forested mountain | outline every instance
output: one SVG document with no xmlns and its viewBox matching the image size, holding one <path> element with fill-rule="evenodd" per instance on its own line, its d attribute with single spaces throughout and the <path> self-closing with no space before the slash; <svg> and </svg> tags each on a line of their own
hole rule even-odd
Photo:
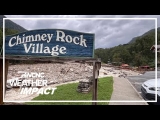
<svg viewBox="0 0 160 120">
<path fill-rule="evenodd" d="M 134 43 L 137 38 L 139 38 L 139 36 L 137 37 L 131 38 L 133 39 L 129 42 L 127 43 L 129 44 Z"/>
<path fill-rule="evenodd" d="M 5 20 L 5 28 L 7 28 L 18 31 L 18 32 L 22 32 L 27 31 L 26 29 L 17 24 L 10 20 Z M 0 28 L 3 28 L 3 18 L 7 18 L 3 15 L 0 15 Z"/>
<path fill-rule="evenodd" d="M 117 46 L 110 48 L 99 48 L 95 50 L 95 57 L 101 58 L 102 62 L 107 63 L 110 61 L 111 62 L 122 63 L 126 63 L 132 66 L 138 66 L 145 65 L 149 65 L 154 67 L 155 65 L 155 54 L 150 50 L 151 46 L 155 44 L 155 33 L 154 29 L 153 29 L 149 31 L 140 36 L 134 38 L 127 44 Z M 160 44 L 160 28 L 158 28 L 157 31 L 157 43 Z"/>
<path fill-rule="evenodd" d="M 143 34 L 143 35 L 132 38 L 133 39 L 129 42 L 127 43 L 129 44 L 135 42 L 136 39 L 144 36 L 150 34 L 154 34 L 155 33 L 155 29 L 152 29 L 148 31 Z M 160 26 L 158 29 L 157 27 L 157 32 L 160 31 Z"/>
</svg>

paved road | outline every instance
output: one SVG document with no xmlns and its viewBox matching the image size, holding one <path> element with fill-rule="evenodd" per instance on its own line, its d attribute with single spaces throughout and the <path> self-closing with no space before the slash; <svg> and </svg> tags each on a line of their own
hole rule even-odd
<svg viewBox="0 0 160 120">
<path fill-rule="evenodd" d="M 153 71 L 149 72 L 146 72 L 145 74 L 137 76 L 127 77 L 129 81 L 135 88 L 140 95 L 141 95 L 141 87 L 142 83 L 149 79 L 155 79 L 155 72 Z M 160 74 L 158 74 L 160 71 L 158 71 L 157 74 L 158 76 L 156 77 L 160 77 Z M 148 104 L 150 104 L 149 102 Z"/>
</svg>

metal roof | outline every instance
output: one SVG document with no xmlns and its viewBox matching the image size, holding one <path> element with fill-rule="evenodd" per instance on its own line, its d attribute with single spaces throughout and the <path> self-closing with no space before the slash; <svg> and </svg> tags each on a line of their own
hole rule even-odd
<svg viewBox="0 0 160 120">
<path fill-rule="evenodd" d="M 149 49 L 151 50 L 155 50 L 155 48 L 160 49 L 160 45 L 154 45 Z"/>
</svg>

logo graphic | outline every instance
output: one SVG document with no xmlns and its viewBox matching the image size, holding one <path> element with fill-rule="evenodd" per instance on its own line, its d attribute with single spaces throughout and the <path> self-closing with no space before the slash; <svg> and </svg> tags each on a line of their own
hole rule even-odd
<svg viewBox="0 0 160 120">
<path fill-rule="evenodd" d="M 42 94 L 46 94 L 44 95 L 50 94 L 54 94 L 54 91 L 58 88 L 44 87 L 48 85 L 47 84 L 48 81 L 44 79 L 44 73 L 38 73 L 34 72 L 28 73 L 29 72 L 24 72 L 24 74 L 22 74 L 20 78 L 17 78 L 10 80 L 9 81 L 10 86 L 15 87 L 20 87 L 20 94 L 35 94 L 33 93 Z"/>
</svg>

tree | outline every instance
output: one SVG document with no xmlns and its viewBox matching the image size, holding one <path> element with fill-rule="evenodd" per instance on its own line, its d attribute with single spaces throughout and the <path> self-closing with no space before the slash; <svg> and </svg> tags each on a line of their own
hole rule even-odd
<svg viewBox="0 0 160 120">
<path fill-rule="evenodd" d="M 120 54 L 121 53 L 114 53 L 113 58 L 112 58 L 114 62 L 118 62 L 118 63 L 122 61 Z"/>
</svg>

